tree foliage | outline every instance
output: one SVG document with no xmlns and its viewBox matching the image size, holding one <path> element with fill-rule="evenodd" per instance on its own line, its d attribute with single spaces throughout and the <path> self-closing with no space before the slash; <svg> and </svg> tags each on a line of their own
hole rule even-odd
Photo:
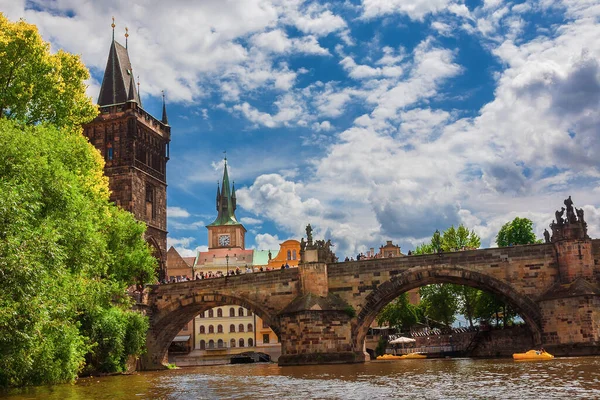
<svg viewBox="0 0 600 400">
<path fill-rule="evenodd" d="M 36 27 L 21 20 L 12 23 L 0 12 L 0 117 L 12 119 L 29 124 L 48 122 L 59 127 L 75 127 L 94 118 L 97 114 L 97 108 L 86 94 L 85 80 L 89 78 L 89 72 L 77 55 L 73 55 L 60 50 L 54 54 L 50 54 L 50 45 L 42 40 Z"/>
<path fill-rule="evenodd" d="M 524 245 L 528 244 L 541 243 L 542 241 L 537 239 L 533 231 L 533 222 L 527 218 L 516 217 L 515 219 L 503 225 L 496 237 L 496 242 L 499 247 L 504 247 L 512 245 Z"/>
<path fill-rule="evenodd" d="M 480 247 L 481 243 L 480 237 L 472 230 L 471 231 L 462 224 L 456 229 L 453 225 L 441 234 L 437 229 L 434 233 L 429 243 L 424 243 L 421 245 L 416 247 L 414 254 L 432 254 L 440 252 L 449 252 L 470 249 L 476 249 Z"/>
<path fill-rule="evenodd" d="M 419 308 L 409 302 L 408 293 L 404 293 L 383 308 L 377 317 L 377 322 L 381 327 L 386 325 L 401 331 L 410 329 L 410 327 L 421 320 Z"/>
<path fill-rule="evenodd" d="M 109 372 L 123 371 L 125 358 L 130 354 L 139 354 L 147 326 L 139 320 L 141 316 L 129 310 L 130 302 L 125 289 L 134 282 L 151 282 L 154 278 L 155 260 L 142 236 L 146 226 L 134 220 L 133 216 L 110 203 L 107 179 L 102 175 L 103 163 L 98 153 L 77 130 L 61 129 L 46 125 L 30 126 L 0 118 L 0 279 L 2 286 L 0 293 L 0 386 L 13 386 L 54 383 L 73 380 L 87 359 L 93 367 Z"/>
</svg>

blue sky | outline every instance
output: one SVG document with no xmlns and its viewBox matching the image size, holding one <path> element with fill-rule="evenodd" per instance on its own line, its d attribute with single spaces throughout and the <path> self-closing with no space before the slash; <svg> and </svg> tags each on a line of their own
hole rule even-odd
<svg viewBox="0 0 600 400">
<path fill-rule="evenodd" d="M 146 110 L 160 117 L 160 92 L 165 89 L 172 132 L 171 159 L 168 164 L 169 243 L 188 256 L 207 245 L 206 225 L 214 220 L 216 183 L 222 176 L 223 151 L 227 151 L 231 179 L 235 181 L 238 198 L 237 216 L 247 227 L 247 247 L 276 249 L 283 240 L 302 237 L 307 222 L 313 226 L 315 237 L 331 238 L 340 257 L 349 256 L 392 240 L 406 252 L 430 237 L 433 231 L 462 223 L 479 233 L 484 247 L 495 246 L 495 236 L 502 225 L 517 216 L 532 218 L 538 238 L 568 194 L 585 210 L 591 237 L 600 237 L 599 181 L 600 119 L 600 2 L 595 0 L 534 1 L 376 0 L 326 2 L 295 0 L 116 1 L 82 2 L 74 0 L 32 1 L 0 0 L 0 10 L 13 20 L 22 17 L 35 24 L 54 50 L 61 48 L 80 55 L 90 69 L 89 94 L 96 100 L 110 44 L 112 15 L 116 17 L 116 39 L 122 43 L 125 26 L 129 28 L 129 51 Z"/>
</svg>

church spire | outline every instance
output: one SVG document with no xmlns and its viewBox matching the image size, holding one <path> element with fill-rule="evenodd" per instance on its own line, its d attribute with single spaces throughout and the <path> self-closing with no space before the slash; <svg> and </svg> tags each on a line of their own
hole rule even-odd
<svg viewBox="0 0 600 400">
<path fill-rule="evenodd" d="M 227 164 L 227 159 L 225 156 L 224 163 L 224 169 L 221 188 L 219 193 L 219 185 L 217 189 L 217 207 L 218 215 L 214 222 L 207 226 L 233 225 L 240 225 L 235 215 L 236 204 L 235 195 L 235 188 L 230 187 Z"/>
</svg>

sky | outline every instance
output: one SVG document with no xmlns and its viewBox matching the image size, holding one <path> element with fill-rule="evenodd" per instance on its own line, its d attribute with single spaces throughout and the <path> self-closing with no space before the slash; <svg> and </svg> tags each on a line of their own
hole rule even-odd
<svg viewBox="0 0 600 400">
<path fill-rule="evenodd" d="M 81 1 L 77 0 L 0 0 L 0 10 L 12 20 L 22 18 L 37 26 L 54 51 L 61 49 L 80 55 L 92 74 L 87 91 L 96 102 L 109 50 L 114 16 L 116 40 L 124 44 L 125 27 L 129 28 L 128 48 L 145 110 L 160 118 L 162 89 L 166 94 L 168 115 L 172 131 L 168 166 L 168 241 L 187 257 L 207 248 L 207 226 L 216 216 L 215 196 L 226 150 L 230 179 L 235 181 L 238 204 L 236 216 L 247 227 L 246 248 L 277 249 L 282 241 L 304 237 L 306 224 L 311 223 L 314 238 L 331 239 L 338 257 L 352 256 L 392 240 L 405 252 L 430 239 L 433 232 L 463 223 L 482 237 L 482 247 L 493 247 L 500 226 L 518 216 L 531 219 L 539 239 L 568 195 L 585 211 L 590 237 L 600 237 L 600 0 L 479 1 L 465 0 L 374 0 L 325 2 L 308 0 L 128 0 Z"/>
</svg>

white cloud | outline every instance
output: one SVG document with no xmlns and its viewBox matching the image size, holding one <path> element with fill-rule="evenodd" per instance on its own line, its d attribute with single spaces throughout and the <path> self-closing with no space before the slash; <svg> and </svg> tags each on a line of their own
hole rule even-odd
<svg viewBox="0 0 600 400">
<path fill-rule="evenodd" d="M 250 217 L 244 217 L 240 219 L 240 222 L 245 225 L 259 225 L 263 223 L 263 221 L 262 220 Z"/>
<path fill-rule="evenodd" d="M 414 20 L 422 20 L 426 15 L 439 12 L 447 7 L 451 0 L 414 0 L 410 1 L 402 0 L 363 0 L 362 3 L 364 11 L 362 15 L 366 18 L 371 18 L 396 13 L 405 14 Z"/>
<path fill-rule="evenodd" d="M 178 207 L 167 207 L 167 215 L 171 218 L 186 218 L 190 216 L 190 213 L 186 210 L 182 208 Z"/>
<path fill-rule="evenodd" d="M 263 234 L 257 234 L 255 237 L 256 249 L 261 250 L 279 250 L 280 246 L 279 246 L 282 241 L 279 239 L 277 235 L 273 235 L 267 233 Z"/>
</svg>

